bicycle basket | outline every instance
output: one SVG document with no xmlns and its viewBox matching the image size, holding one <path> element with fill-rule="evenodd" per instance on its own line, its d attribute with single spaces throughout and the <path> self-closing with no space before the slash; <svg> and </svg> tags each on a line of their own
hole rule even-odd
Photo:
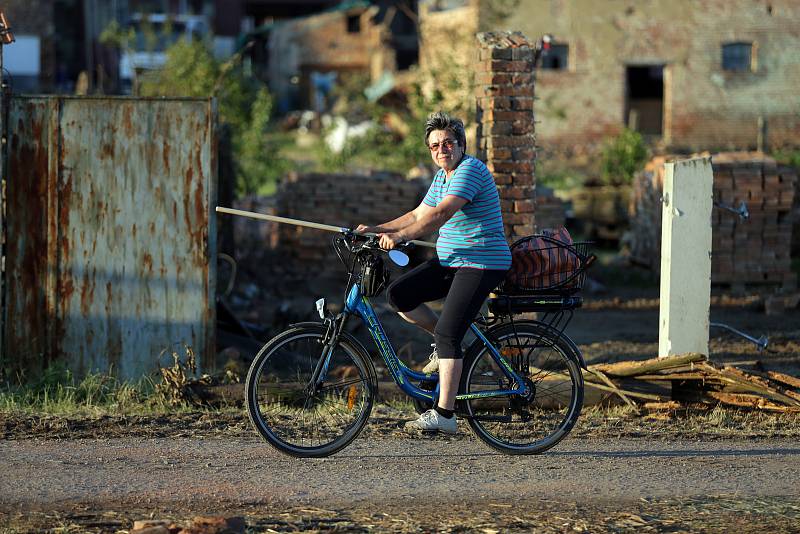
<svg viewBox="0 0 800 534">
<path fill-rule="evenodd" d="M 360 287 L 362 295 L 369 297 L 377 295 L 381 292 L 388 281 L 389 277 L 384 265 L 383 258 L 370 254 L 363 257 L 359 260 L 361 264 Z"/>
<path fill-rule="evenodd" d="M 520 295 L 542 293 L 572 294 L 580 290 L 585 280 L 586 269 L 596 258 L 588 253 L 588 242 L 574 243 L 568 231 L 564 227 L 555 229 L 543 230 L 541 234 L 537 234 L 519 239 L 511 245 L 512 266 L 497 291 L 501 294 L 512 295 Z"/>
</svg>

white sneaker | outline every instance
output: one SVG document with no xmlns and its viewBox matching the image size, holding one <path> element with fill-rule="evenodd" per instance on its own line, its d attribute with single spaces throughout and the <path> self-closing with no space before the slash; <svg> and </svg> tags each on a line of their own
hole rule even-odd
<svg viewBox="0 0 800 534">
<path fill-rule="evenodd" d="M 430 409 L 420 415 L 418 419 L 407 422 L 404 427 L 406 431 L 441 432 L 451 434 L 456 434 L 458 430 L 457 425 L 457 419 L 455 415 L 448 419 L 442 416 L 434 409 Z"/>
<path fill-rule="evenodd" d="M 439 366 L 439 359 L 438 354 L 435 343 L 430 345 L 434 348 L 429 358 L 429 362 L 423 367 L 422 372 L 426 374 L 432 374 L 438 372 Z"/>
</svg>

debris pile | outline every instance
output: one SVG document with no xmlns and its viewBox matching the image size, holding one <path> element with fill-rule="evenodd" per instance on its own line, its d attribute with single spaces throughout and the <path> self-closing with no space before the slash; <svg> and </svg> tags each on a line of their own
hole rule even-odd
<svg viewBox="0 0 800 534">
<path fill-rule="evenodd" d="M 743 408 L 765 410 L 775 412 L 800 412 L 800 378 L 770 370 L 750 369 L 746 371 L 730 365 L 721 367 L 710 362 L 704 354 L 689 353 L 665 358 L 592 365 L 584 371 L 585 389 L 584 405 L 596 404 L 615 397 L 638 410 L 640 404 L 646 410 L 673 409 L 690 406 L 700 408 L 721 404 Z"/>
</svg>

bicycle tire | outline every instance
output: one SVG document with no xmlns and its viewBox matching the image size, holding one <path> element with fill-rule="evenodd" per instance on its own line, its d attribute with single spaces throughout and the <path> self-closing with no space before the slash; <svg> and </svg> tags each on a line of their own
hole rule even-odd
<svg viewBox="0 0 800 534">
<path fill-rule="evenodd" d="M 297 457 L 325 457 L 340 451 L 356 438 L 366 423 L 371 412 L 377 385 L 371 361 L 357 342 L 342 336 L 333 350 L 326 380 L 321 389 L 311 394 L 308 388 L 314 368 L 322 353 L 326 329 L 323 324 L 307 324 L 283 332 L 271 340 L 259 351 L 250 367 L 245 384 L 245 395 L 250 421 L 263 438 L 282 453 Z"/>
<path fill-rule="evenodd" d="M 583 382 L 577 350 L 568 339 L 544 325 L 529 321 L 495 326 L 487 332 L 487 336 L 504 355 L 517 373 L 527 380 L 532 392 L 526 399 L 518 395 L 493 397 L 461 401 L 468 423 L 477 436 L 489 446 L 506 454 L 539 454 L 553 447 L 567 435 L 576 423 L 583 404 Z M 465 367 L 461 382 L 461 391 L 468 394 L 485 390 L 514 388 L 483 344 L 475 344 L 465 357 Z"/>
</svg>

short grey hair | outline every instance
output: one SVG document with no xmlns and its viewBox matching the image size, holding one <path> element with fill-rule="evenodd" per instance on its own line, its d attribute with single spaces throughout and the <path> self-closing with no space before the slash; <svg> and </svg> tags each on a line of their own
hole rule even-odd
<svg viewBox="0 0 800 534">
<path fill-rule="evenodd" d="M 446 113 L 441 111 L 437 111 L 429 115 L 425 125 L 425 143 L 428 147 L 428 140 L 431 133 L 436 130 L 443 130 L 451 132 L 456 138 L 460 147 L 466 152 L 466 136 L 464 124 L 462 120 L 458 118 L 452 117 Z"/>
</svg>

